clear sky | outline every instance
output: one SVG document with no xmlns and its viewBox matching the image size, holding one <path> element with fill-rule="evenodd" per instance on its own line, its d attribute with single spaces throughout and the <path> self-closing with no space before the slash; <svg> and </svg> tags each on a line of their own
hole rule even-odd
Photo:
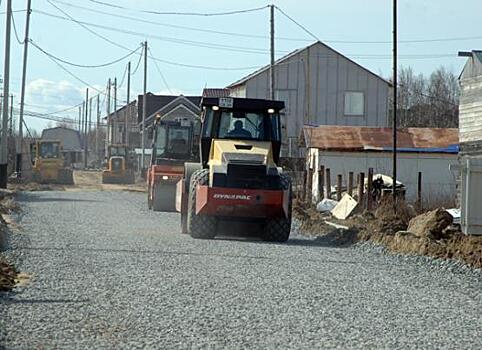
<svg viewBox="0 0 482 350">
<path fill-rule="evenodd" d="M 157 62 L 164 79 L 160 75 L 152 59 L 148 60 L 148 91 L 156 93 L 182 93 L 186 95 L 199 95 L 204 87 L 224 87 L 269 62 L 269 9 L 233 15 L 207 17 L 151 14 L 138 10 L 186 12 L 218 12 L 267 6 L 268 2 L 261 0 L 229 1 L 215 0 L 156 1 L 151 0 L 32 0 L 31 39 L 47 52 L 70 62 L 85 65 L 96 65 L 116 60 L 130 52 L 98 37 L 67 17 L 83 22 L 94 32 L 117 44 L 134 51 L 144 39 L 148 41 L 152 56 L 169 62 Z M 427 74 L 442 65 L 458 74 L 465 61 L 457 56 L 458 50 L 482 49 L 482 32 L 477 31 L 482 11 L 482 0 L 399 0 L 399 52 L 401 65 L 412 67 L 415 72 Z M 312 32 L 316 37 L 384 78 L 391 76 L 391 29 L 392 23 L 391 0 L 310 0 L 306 1 L 280 0 L 273 3 Z M 47 113 L 67 108 L 83 101 L 86 85 L 72 77 L 31 44 L 29 51 L 26 110 Z M 275 14 L 276 56 L 280 57 L 293 50 L 306 46 L 315 40 L 276 10 Z M 140 55 L 135 54 L 113 65 L 99 68 L 81 68 L 64 65 L 68 70 L 93 87 L 104 90 L 108 78 L 122 79 L 128 61 L 132 60 L 132 70 L 137 64 Z M 23 48 L 12 35 L 11 91 L 15 96 L 14 106 L 18 107 L 20 91 L 22 52 Z M 5 41 L 5 0 L 0 0 L 1 56 L 1 74 L 3 74 L 3 52 Z M 142 64 L 133 76 L 131 97 L 142 91 Z M 21 39 L 24 34 L 25 12 L 14 12 L 15 23 Z M 41 130 L 48 122 L 28 116 L 26 121 L 33 128 Z M 13 0 L 13 11 L 25 10 L 27 0 Z M 56 115 L 71 118 L 78 116 L 77 108 Z M 125 99 L 126 79 L 119 90 L 119 99 Z M 128 8 L 124 9 L 107 6 L 99 2 L 109 3 Z M 218 68 L 214 69 L 186 67 L 182 64 Z M 208 32 L 202 30 L 233 33 L 237 35 Z M 444 39 L 440 41 L 422 41 L 432 39 Z"/>
</svg>

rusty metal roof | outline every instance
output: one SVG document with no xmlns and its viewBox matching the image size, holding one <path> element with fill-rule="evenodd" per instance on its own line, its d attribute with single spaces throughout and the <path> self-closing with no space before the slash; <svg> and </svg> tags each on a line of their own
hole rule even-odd
<svg viewBox="0 0 482 350">
<path fill-rule="evenodd" d="M 306 126 L 303 129 L 301 142 L 304 147 L 335 151 L 388 151 L 392 150 L 392 128 L 386 128 L 363 127 L 347 126 L 320 126 L 318 127 Z M 404 128 L 397 131 L 397 147 L 400 151 L 411 152 L 458 153 L 459 136 L 458 129 L 454 128 Z"/>
</svg>

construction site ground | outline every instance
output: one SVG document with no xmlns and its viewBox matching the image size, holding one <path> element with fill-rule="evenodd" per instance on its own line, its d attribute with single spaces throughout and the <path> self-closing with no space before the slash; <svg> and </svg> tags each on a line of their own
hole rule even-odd
<svg viewBox="0 0 482 350">
<path fill-rule="evenodd" d="M 180 233 L 180 214 L 148 211 L 145 194 L 137 191 L 108 190 L 94 182 L 98 174 L 83 171 L 81 184 L 63 191 L 22 192 L 16 195 L 22 209 L 21 215 L 13 216 L 17 228 L 10 236 L 12 262 L 22 275 L 13 291 L 0 294 L 0 348 L 13 349 L 87 348 L 118 349 L 148 348 L 291 349 L 335 348 L 350 349 L 382 348 L 479 349 L 482 332 L 480 317 L 482 306 L 482 275 L 477 270 L 446 266 L 438 261 L 388 254 L 372 245 L 343 244 L 329 236 L 308 237 L 295 220 L 292 236 L 286 244 L 270 244 L 249 237 L 250 232 L 218 237 L 214 240 L 196 240 Z"/>
<path fill-rule="evenodd" d="M 24 183 L 13 183 L 8 186 L 12 191 L 122 191 L 145 192 L 147 189 L 145 180 L 138 178 L 134 184 L 102 184 L 102 170 L 74 170 L 73 174 L 74 180 L 74 185 L 46 184 L 41 184 L 28 181 Z"/>
<path fill-rule="evenodd" d="M 372 212 L 357 213 L 346 220 L 338 220 L 328 213 L 321 214 L 312 206 L 297 201 L 294 210 L 294 215 L 301 223 L 302 232 L 306 235 L 312 237 L 323 237 L 332 240 L 334 244 L 345 245 L 351 245 L 358 242 L 369 241 L 382 245 L 393 253 L 426 256 L 438 259 L 447 259 L 456 260 L 475 268 L 482 269 L 482 236 L 469 236 L 464 234 L 456 227 L 446 229 L 441 237 L 435 237 L 430 234 L 419 236 L 407 231 L 409 222 L 417 214 L 411 212 L 405 203 L 399 205 L 397 214 L 393 213 L 392 204 L 388 204 Z M 338 225 L 338 228 L 334 226 L 328 223 Z"/>
</svg>

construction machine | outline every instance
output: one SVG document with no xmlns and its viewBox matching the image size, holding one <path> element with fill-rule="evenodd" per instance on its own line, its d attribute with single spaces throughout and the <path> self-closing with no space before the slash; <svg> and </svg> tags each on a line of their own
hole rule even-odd
<svg viewBox="0 0 482 350">
<path fill-rule="evenodd" d="M 73 171 L 65 165 L 65 161 L 62 154 L 63 146 L 61 141 L 57 140 L 39 140 L 31 144 L 31 148 L 33 181 L 40 183 L 63 184 L 73 184 Z"/>
<path fill-rule="evenodd" d="M 199 122 L 188 119 L 168 120 L 163 120 L 158 115 L 155 120 L 154 124 L 151 128 L 153 141 L 152 146 L 151 159 L 147 174 L 148 196 L 148 208 L 157 211 L 176 211 L 176 193 L 177 183 L 182 180 L 184 172 L 184 164 L 186 161 L 190 162 L 199 161 L 199 147 L 196 139 L 198 134 Z"/>
<path fill-rule="evenodd" d="M 132 153 L 127 145 L 121 144 L 112 144 L 108 146 L 107 167 L 102 173 L 102 184 L 133 184 L 135 181 L 135 177 L 133 157 Z"/>
<path fill-rule="evenodd" d="M 193 238 L 212 239 L 217 235 L 218 223 L 225 221 L 258 223 L 261 227 L 262 237 L 265 241 L 284 242 L 289 239 L 291 224 L 292 196 L 291 180 L 278 165 L 280 156 L 281 140 L 281 125 L 279 112 L 284 108 L 284 102 L 256 99 L 234 98 L 202 98 L 202 125 L 200 141 L 200 163 L 186 163 L 182 184 L 178 188 L 179 204 L 181 211 L 182 232 L 190 234 Z"/>
</svg>

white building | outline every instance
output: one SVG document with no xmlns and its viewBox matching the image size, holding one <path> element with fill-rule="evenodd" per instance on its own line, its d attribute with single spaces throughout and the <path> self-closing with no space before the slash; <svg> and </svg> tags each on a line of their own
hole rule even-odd
<svg viewBox="0 0 482 350">
<path fill-rule="evenodd" d="M 482 51 L 462 52 L 462 56 L 469 57 L 459 78 L 461 90 L 460 95 L 459 118 L 460 137 L 461 147 L 460 151 L 461 159 L 461 191 L 460 195 L 461 213 L 461 225 L 464 232 L 468 234 L 475 234 L 482 235 Z"/>
<path fill-rule="evenodd" d="M 284 131 L 283 139 L 286 140 L 283 155 L 297 157 L 298 153 L 295 148 L 303 125 L 344 125 L 382 127 L 388 126 L 388 104 L 390 83 L 382 78 L 326 45 L 319 41 L 309 46 L 295 51 L 277 60 L 275 64 L 275 98 L 284 101 L 286 106 L 282 116 Z M 269 65 L 259 70 L 235 82 L 228 86 L 232 96 L 237 97 L 258 98 L 269 99 Z"/>
<path fill-rule="evenodd" d="M 456 174 L 449 168 L 458 163 L 458 129 L 410 128 L 398 130 L 398 156 L 397 167 L 398 171 L 397 180 L 402 182 L 407 188 L 406 198 L 410 201 L 416 200 L 417 191 L 418 173 L 422 172 L 422 198 L 430 203 L 453 201 L 456 193 Z M 392 175 L 392 129 L 388 128 L 325 126 L 318 127 L 304 127 L 302 141 L 307 150 L 307 162 L 312 169 L 319 169 L 321 165 L 330 169 L 332 186 L 338 174 L 342 174 L 344 187 L 350 172 L 367 174 L 369 168 L 374 168 L 374 174 L 378 173 Z M 313 173 L 313 196 L 318 200 L 318 171 Z"/>
</svg>

